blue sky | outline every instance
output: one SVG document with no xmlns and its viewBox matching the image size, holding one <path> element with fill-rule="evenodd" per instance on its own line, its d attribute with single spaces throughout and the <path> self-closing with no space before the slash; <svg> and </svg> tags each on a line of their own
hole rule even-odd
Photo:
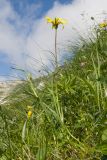
<svg viewBox="0 0 107 160">
<path fill-rule="evenodd" d="M 10 0 L 11 3 L 14 8 L 17 12 L 23 16 L 24 10 L 24 8 L 27 8 L 24 6 L 29 5 L 31 5 L 36 3 L 37 4 L 41 4 L 41 7 L 38 13 L 38 17 L 44 16 L 42 15 L 49 10 L 51 8 L 52 8 L 53 5 L 55 1 L 53 0 Z M 58 0 L 61 4 L 65 4 L 70 3 L 73 1 L 71 0 Z M 23 11 L 22 9 L 23 6 Z"/>
<path fill-rule="evenodd" d="M 8 58 L 5 54 L 0 53 L 0 67 L 1 65 L 0 69 L 0 73 L 5 74 L 5 75 L 9 73 L 10 71 L 10 64 L 7 62 Z"/>
<path fill-rule="evenodd" d="M 12 6 L 11 7 L 18 16 L 22 19 L 26 21 L 26 20 L 28 16 L 30 22 L 30 17 L 32 22 L 34 19 L 35 21 L 35 17 L 37 19 L 38 17 L 38 19 L 42 17 L 47 11 L 53 7 L 55 1 L 53 0 L 8 0 L 7 6 L 8 5 Z M 8 60 L 8 56 L 6 56 L 5 52 L 1 51 L 0 54 L 0 76 L 6 76 L 10 74 L 11 72 L 11 68 L 14 62 L 12 64 L 9 58 Z M 17 23 L 16 19 L 11 19 L 11 18 L 10 16 L 7 20 L 8 22 L 14 26 L 16 25 L 17 31 L 21 29 L 16 23 Z M 71 0 L 58 0 L 58 2 L 62 4 L 66 4 L 71 3 Z M 28 27 L 28 30 L 26 32 L 29 30 L 30 32 L 30 27 Z M 1 5 L 0 5 L 1 8 L 3 6 Z M 36 7 L 37 5 L 37 9 Z M 29 22 L 27 23 L 29 24 Z M 28 13 L 29 12 L 31 13 Z M 26 25 L 25 26 L 26 28 Z"/>
<path fill-rule="evenodd" d="M 90 17 L 92 16 L 96 17 L 97 22 L 101 21 L 105 18 L 107 18 L 107 16 L 103 13 L 107 12 L 107 0 L 55 0 L 57 1 L 51 0 L 0 0 L 0 80 L 6 80 L 10 79 L 9 77 L 17 77 L 17 71 L 11 69 L 12 67 L 16 67 L 27 70 L 27 71 L 31 71 L 37 75 L 39 70 L 42 70 L 45 65 L 50 68 L 52 60 L 52 56 L 50 55 L 50 51 L 54 53 L 54 32 L 49 24 L 47 24 L 45 20 L 45 16 L 49 16 L 53 18 L 57 16 L 63 18 L 67 19 L 68 23 L 65 27 L 63 31 L 60 26 L 58 33 L 58 49 L 60 50 L 59 55 L 59 60 L 64 59 L 61 57 L 69 57 L 71 56 L 67 49 L 68 41 L 72 44 L 79 40 L 79 35 L 87 37 L 90 33 L 87 32 L 91 25 L 93 25 L 91 20 L 90 22 Z M 85 15 L 84 18 L 80 15 Z"/>
</svg>

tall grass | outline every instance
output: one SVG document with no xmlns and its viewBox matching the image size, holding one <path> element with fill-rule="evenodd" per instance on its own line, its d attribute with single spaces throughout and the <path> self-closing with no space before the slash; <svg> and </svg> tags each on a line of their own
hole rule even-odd
<svg viewBox="0 0 107 160">
<path fill-rule="evenodd" d="M 8 97 L 6 97 L 6 102 L 0 108 L 0 159 L 3 160 L 100 160 L 102 155 L 107 153 L 106 134 L 106 124 L 107 102 L 107 98 L 105 93 L 107 89 L 107 73 L 106 69 L 107 61 L 107 30 L 97 28 L 96 32 L 97 36 L 96 40 L 91 39 L 89 43 L 85 43 L 82 47 L 77 50 L 71 61 L 67 63 L 62 67 L 57 67 L 57 72 L 48 74 L 50 75 L 36 79 L 33 79 L 31 75 L 27 77 L 26 81 L 16 87 Z M 31 106 L 32 115 L 28 118 L 29 107 L 26 106 Z M 43 88 L 38 87 L 40 80 L 45 85 L 41 87 Z"/>
</svg>

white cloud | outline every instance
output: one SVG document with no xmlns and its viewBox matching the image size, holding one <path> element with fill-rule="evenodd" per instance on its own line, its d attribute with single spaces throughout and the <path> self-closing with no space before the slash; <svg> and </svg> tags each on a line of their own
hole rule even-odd
<svg viewBox="0 0 107 160">
<path fill-rule="evenodd" d="M 94 24 L 90 18 L 92 16 L 94 16 L 99 23 L 99 17 L 101 22 L 101 16 L 104 11 L 106 12 L 107 10 L 106 5 L 107 7 L 107 1 L 105 0 L 74 0 L 74 2 L 70 4 L 61 4 L 57 2 L 53 5 L 55 6 L 49 10 L 46 14 L 47 15 L 54 18 L 55 17 L 62 17 L 68 20 L 68 25 L 66 25 L 64 30 L 61 29 L 61 26 L 59 30 L 58 47 L 61 48 L 66 48 L 68 41 L 69 40 L 73 43 L 78 39 L 80 35 L 83 36 L 87 37 L 90 32 L 88 32 L 88 30 L 90 31 L 90 26 Z M 32 31 L 27 40 L 27 47 L 28 53 L 34 57 L 34 56 L 38 59 L 40 59 L 40 53 L 42 58 L 44 63 L 48 64 L 49 53 L 48 52 L 44 52 L 44 50 L 49 50 L 53 51 L 54 41 L 54 30 L 52 30 L 50 24 L 46 24 L 44 17 L 38 21 L 37 28 L 35 24 Z M 42 50 L 38 48 L 37 44 L 35 42 L 36 42 L 41 46 Z M 83 17 L 82 15 L 84 15 L 84 19 Z"/>
<path fill-rule="evenodd" d="M 54 41 L 54 30 L 52 30 L 50 24 L 47 24 L 44 18 L 45 16 L 40 19 L 35 18 L 35 22 L 34 19 L 34 8 L 37 9 L 41 6 L 36 5 L 36 4 L 26 9 L 27 12 L 30 11 L 30 13 L 33 7 L 33 12 L 28 16 L 29 18 L 25 17 L 24 19 L 21 19 L 20 15 L 14 11 L 12 7 L 8 1 L 4 0 L 0 0 L 0 10 L 1 8 L 0 17 L 0 49 L 3 53 L 7 54 L 11 62 L 16 64 L 23 68 L 24 67 L 28 68 L 28 69 L 33 67 L 36 71 L 41 69 L 41 62 L 42 62 L 47 65 L 50 65 L 49 59 L 51 58 L 49 51 L 53 51 Z M 66 25 L 64 30 L 62 30 L 60 26 L 58 37 L 59 35 L 58 42 L 58 47 L 61 48 L 66 48 L 69 39 L 73 44 L 75 42 L 74 41 L 78 39 L 79 34 L 87 36 L 89 33 L 87 31 L 93 23 L 90 19 L 91 16 L 95 17 L 98 22 L 103 20 L 103 19 L 107 15 L 103 13 L 107 11 L 107 0 L 75 0 L 71 3 L 67 4 L 61 4 L 57 2 L 56 1 L 54 5 L 46 14 L 46 15 L 54 18 L 55 16 L 64 18 L 68 20 L 68 25 Z M 34 61 L 33 62 L 31 58 L 28 57 L 32 57 L 36 60 Z M 30 30 L 29 34 L 26 34 L 28 30 Z M 23 56 L 23 54 L 27 55 L 29 56 Z M 84 18 L 80 15 L 84 15 Z"/>
</svg>

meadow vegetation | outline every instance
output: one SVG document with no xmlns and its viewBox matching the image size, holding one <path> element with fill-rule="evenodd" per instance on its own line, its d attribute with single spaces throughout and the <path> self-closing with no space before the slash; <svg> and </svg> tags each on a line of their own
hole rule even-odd
<svg viewBox="0 0 107 160">
<path fill-rule="evenodd" d="M 88 42 L 83 40 L 80 47 L 77 48 L 74 53 L 68 53 L 73 54 L 71 60 L 63 64 L 63 66 L 58 67 L 57 59 L 55 63 L 55 68 L 54 72 L 48 74 L 48 75 L 33 79 L 31 75 L 27 75 L 26 79 L 23 83 L 16 86 L 9 96 L 5 98 L 6 102 L 0 106 L 0 160 L 101 160 L 101 157 L 106 160 L 107 148 L 107 23 L 105 22 L 101 25 L 94 26 L 93 31 L 93 37 L 89 37 Z"/>
</svg>

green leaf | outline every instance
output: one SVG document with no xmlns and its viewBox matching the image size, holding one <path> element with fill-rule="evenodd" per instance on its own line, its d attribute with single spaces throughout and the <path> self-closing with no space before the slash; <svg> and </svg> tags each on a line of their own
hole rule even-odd
<svg viewBox="0 0 107 160">
<path fill-rule="evenodd" d="M 107 141 L 107 129 L 103 131 L 102 137 L 102 141 Z"/>
<path fill-rule="evenodd" d="M 99 146 L 99 150 L 102 154 L 107 155 L 107 144 L 103 144 Z"/>
<path fill-rule="evenodd" d="M 26 120 L 23 126 L 22 133 L 22 141 L 25 142 L 25 140 L 26 128 L 27 120 Z"/>
<path fill-rule="evenodd" d="M 45 160 L 46 158 L 46 143 L 43 142 L 41 143 L 36 156 L 36 160 Z"/>
</svg>

